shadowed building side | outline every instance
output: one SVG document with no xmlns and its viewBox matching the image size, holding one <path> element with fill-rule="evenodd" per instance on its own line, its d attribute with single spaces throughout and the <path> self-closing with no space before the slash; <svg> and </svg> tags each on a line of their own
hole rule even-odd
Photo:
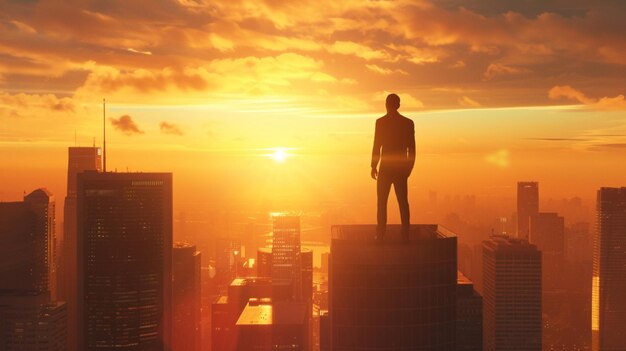
<svg viewBox="0 0 626 351">
<path fill-rule="evenodd" d="M 78 223 L 78 283 L 79 349 L 84 351 L 95 350 L 143 350 L 160 351 L 169 350 L 171 345 L 172 243 L 172 173 L 106 173 L 86 172 L 78 175 L 77 213 Z"/>
<path fill-rule="evenodd" d="M 388 226 L 385 240 L 382 244 L 375 242 L 376 225 L 344 225 L 332 227 L 329 285 L 330 346 L 332 351 L 380 350 L 456 350 L 457 238 L 453 233 L 438 225 L 411 225 L 409 233 L 409 243 L 403 243 L 400 225 Z"/>
</svg>

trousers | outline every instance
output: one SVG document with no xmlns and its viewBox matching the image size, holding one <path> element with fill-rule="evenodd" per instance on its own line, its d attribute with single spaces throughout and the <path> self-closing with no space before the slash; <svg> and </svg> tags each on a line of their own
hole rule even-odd
<svg viewBox="0 0 626 351">
<path fill-rule="evenodd" d="M 387 221 L 387 206 L 391 185 L 393 185 L 399 207 L 402 226 L 402 235 L 408 235 L 410 224 L 410 215 L 408 199 L 408 177 L 402 172 L 387 172 L 381 170 L 377 179 L 377 234 L 381 236 L 385 234 Z"/>
</svg>

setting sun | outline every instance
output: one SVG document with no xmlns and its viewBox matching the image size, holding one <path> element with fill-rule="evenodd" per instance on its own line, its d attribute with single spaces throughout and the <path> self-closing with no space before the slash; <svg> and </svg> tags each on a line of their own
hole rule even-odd
<svg viewBox="0 0 626 351">
<path fill-rule="evenodd" d="M 274 161 L 278 163 L 282 163 L 287 159 L 288 155 L 285 150 L 284 148 L 277 148 L 271 155 L 271 157 Z"/>
</svg>

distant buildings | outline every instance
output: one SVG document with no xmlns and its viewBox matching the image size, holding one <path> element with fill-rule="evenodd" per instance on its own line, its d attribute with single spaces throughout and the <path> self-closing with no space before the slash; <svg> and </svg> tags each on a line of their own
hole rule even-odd
<svg viewBox="0 0 626 351">
<path fill-rule="evenodd" d="M 172 344 L 173 350 L 200 351 L 201 331 L 201 254 L 197 251 L 194 245 L 183 243 L 176 243 L 173 248 L 172 255 Z"/>
<path fill-rule="evenodd" d="M 55 272 L 55 205 L 54 196 L 44 188 L 36 190 L 25 196 L 23 202 L 0 202 L 0 350 L 66 350 L 67 334 L 67 314 L 65 302 L 57 302 L 50 299 L 51 290 L 55 288 L 54 276 Z"/>
<path fill-rule="evenodd" d="M 434 225 L 412 225 L 410 231 L 410 244 L 401 244 L 400 226 L 388 226 L 385 242 L 380 246 L 373 240 L 376 229 L 376 225 L 344 225 L 332 227 L 329 286 L 330 349 L 334 351 L 370 350 L 456 350 L 457 252 L 457 240 L 455 235 L 440 226 Z M 325 345 L 325 335 L 322 327 L 321 345 Z"/>
<path fill-rule="evenodd" d="M 594 244 L 594 252 L 592 286 L 592 349 L 596 351 L 615 350 L 626 350 L 626 194 L 626 187 L 620 188 L 600 188 L 597 193 L 597 234 Z"/>
<path fill-rule="evenodd" d="M 530 243 L 535 244 L 542 254 L 542 275 L 543 277 L 542 288 L 544 292 L 557 290 L 563 286 L 563 271 L 565 256 L 565 235 L 564 218 L 555 213 L 538 213 L 530 217 L 529 236 Z"/>
<path fill-rule="evenodd" d="M 86 172 L 78 175 L 77 200 L 78 285 L 79 349 L 85 351 L 131 349 L 160 351 L 170 349 L 171 338 L 172 250 L 172 175 L 168 173 L 108 173 Z"/>
<path fill-rule="evenodd" d="M 517 187 L 517 237 L 519 238 L 528 239 L 529 233 L 529 225 L 530 217 L 537 214 L 539 210 L 538 182 L 518 182 Z"/>
<path fill-rule="evenodd" d="M 510 350 L 529 351 L 542 351 L 542 292 L 541 288 L 542 276 L 541 252 L 537 250 L 536 246 L 529 244 L 525 239 L 516 239 L 503 236 L 494 236 L 483 242 L 483 350 L 488 351 Z"/>
<path fill-rule="evenodd" d="M 68 154 L 67 185 L 67 192 L 64 203 L 63 236 L 59 246 L 59 250 L 58 298 L 67 302 L 68 322 L 68 345 L 70 350 L 77 350 L 77 301 L 78 299 L 76 294 L 77 288 L 77 243 L 76 226 L 77 178 L 78 174 L 87 171 L 102 171 L 102 153 L 100 147 L 68 147 Z"/>
</svg>

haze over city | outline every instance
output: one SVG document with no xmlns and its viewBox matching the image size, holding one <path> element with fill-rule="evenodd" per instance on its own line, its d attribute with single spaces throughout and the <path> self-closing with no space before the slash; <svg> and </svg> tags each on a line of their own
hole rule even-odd
<svg viewBox="0 0 626 351">
<path fill-rule="evenodd" d="M 390 93 L 399 95 L 399 113 L 414 122 L 415 162 L 407 182 L 412 228 L 402 227 L 402 237 L 414 251 L 396 251 L 399 263 L 422 251 L 418 238 L 437 238 L 450 289 L 431 294 L 445 296 L 468 290 L 466 310 L 483 312 L 484 279 L 494 279 L 483 263 L 499 250 L 522 252 L 536 270 L 538 280 L 526 282 L 539 295 L 539 333 L 526 337 L 545 349 L 591 350 L 602 308 L 592 304 L 592 289 L 598 298 L 602 279 L 591 258 L 606 255 L 598 243 L 608 237 L 597 220 L 601 214 L 620 222 L 620 195 L 600 188 L 626 186 L 626 22 L 625 1 L 371 0 L 366 1 L 190 0 L 66 0 L 0 1 L 0 203 L 1 207 L 0 238 L 19 238 L 29 211 L 49 220 L 50 231 L 46 237 L 47 281 L 59 284 L 38 292 L 68 300 L 68 350 L 80 350 L 76 312 L 81 308 L 81 269 L 92 256 L 80 254 L 103 247 L 128 247 L 128 258 L 142 251 L 124 241 L 89 244 L 89 223 L 112 222 L 110 232 L 123 232 L 138 221 L 119 224 L 114 217 L 88 217 L 89 210 L 107 212 L 98 201 L 91 203 L 87 194 L 126 187 L 159 186 L 158 192 L 138 190 L 138 205 L 120 205 L 119 215 L 130 213 L 153 220 L 142 206 L 145 200 L 164 213 L 156 227 L 159 246 L 151 254 L 165 253 L 161 279 L 167 283 L 173 271 L 188 273 L 193 255 L 193 273 L 202 278 L 201 305 L 191 307 L 203 322 L 194 350 L 229 349 L 215 330 L 232 330 L 238 317 L 255 325 L 254 313 L 268 303 L 263 292 L 248 298 L 226 324 L 216 324 L 232 289 L 264 289 L 291 274 L 291 287 L 279 291 L 297 304 L 305 303 L 308 333 L 302 350 L 319 350 L 323 311 L 333 324 L 332 278 L 328 271 L 345 269 L 360 252 L 368 252 L 372 268 L 388 258 L 355 239 L 381 234 L 367 225 L 377 224 L 377 181 L 369 166 L 378 118 L 396 113 L 389 103 Z M 282 275 L 261 269 L 260 259 L 275 256 L 297 255 L 296 268 Z M 390 241 L 401 237 L 395 225 L 401 221 L 395 195 L 389 197 Z M 485 350 L 499 349 L 482 330 L 469 332 L 485 338 Z M 335 287 L 359 280 L 359 271 L 343 280 L 335 278 Z M 0 296 L 16 288 L 0 285 Z M 106 129 L 106 172 L 102 167 Z M 334 247 L 338 261 L 328 263 Z M 512 276 L 508 289 L 521 282 Z M 426 266 L 437 258 L 423 256 Z M 173 290 L 165 284 L 154 291 Z M 44 202 L 48 212 L 36 212 Z M 189 260 L 176 266 L 176 257 Z"/>
</svg>

